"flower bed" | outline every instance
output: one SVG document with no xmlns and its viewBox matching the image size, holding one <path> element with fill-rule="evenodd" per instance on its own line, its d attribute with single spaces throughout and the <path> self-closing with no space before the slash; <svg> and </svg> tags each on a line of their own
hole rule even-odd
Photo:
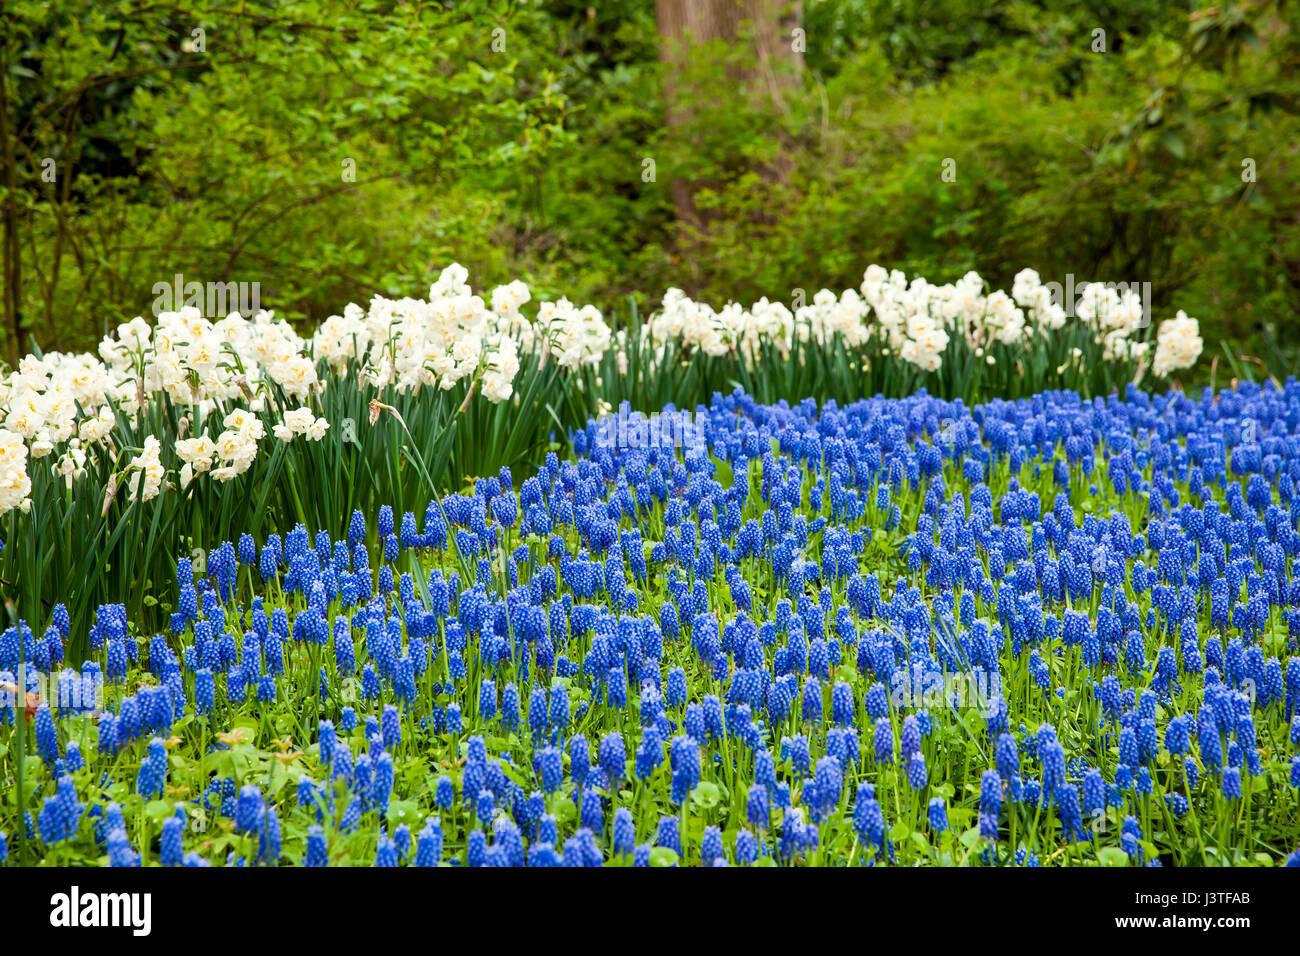
<svg viewBox="0 0 1300 956">
<path fill-rule="evenodd" d="M 872 265 L 859 290 L 818 292 L 809 303 L 707 306 L 670 289 L 659 312 L 643 325 L 635 315 L 614 332 L 595 307 L 544 301 L 529 319 L 530 291 L 518 281 L 475 296 L 462 266 L 444 269 L 425 299 L 375 297 L 366 309 L 352 304 L 304 337 L 269 312 L 210 321 L 192 307 L 122 324 L 92 355 L 30 355 L 0 383 L 0 536 L 13 544 L 0 552 L 0 580 L 16 597 L 20 614 L 33 615 L 62 599 L 70 610 L 77 656 L 96 604 L 124 599 L 139 626 L 162 627 L 149 597 L 167 582 L 176 552 L 200 554 L 240 532 L 261 536 L 300 522 L 338 534 L 352 510 L 417 509 L 432 493 L 505 467 L 530 467 L 591 415 L 629 400 L 635 408 L 690 407 L 741 385 L 760 402 L 912 395 L 919 390 L 972 403 L 986 394 L 1014 397 L 1065 384 L 1089 395 L 1109 393 L 1150 372 L 1162 378 L 1191 365 L 1202 350 L 1196 321 L 1182 316 L 1161 325 L 1151 361 L 1151 333 L 1138 293 L 1097 284 L 1083 285 L 1071 317 L 1032 270 L 1018 273 L 1011 293 L 989 291 L 974 272 L 944 287 Z"/>
<path fill-rule="evenodd" d="M 1297 587 L 1300 384 L 1188 396 L 1178 393 L 1086 400 L 1066 391 L 971 406 L 925 396 L 765 407 L 738 393 L 695 412 L 595 420 L 575 437 L 576 461 L 552 456 L 524 481 L 506 471 L 421 510 L 356 514 L 342 539 L 300 526 L 281 538 L 234 534 L 197 568 L 183 556 L 169 597 L 171 635 L 147 637 L 118 604 L 99 607 L 90 635 L 91 659 L 51 686 L 71 633 L 67 610 L 2 633 L 0 663 L 10 692 L 45 693 L 0 734 L 26 785 L 0 805 L 8 854 L 63 863 L 480 865 L 863 864 L 1297 864 L 1300 835 L 1300 591 Z"/>
</svg>

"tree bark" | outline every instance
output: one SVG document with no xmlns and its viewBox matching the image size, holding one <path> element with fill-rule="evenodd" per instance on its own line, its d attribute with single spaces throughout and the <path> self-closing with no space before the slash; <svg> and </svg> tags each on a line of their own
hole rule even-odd
<svg viewBox="0 0 1300 956">
<path fill-rule="evenodd" d="M 795 46 L 794 30 L 801 25 L 801 0 L 656 0 L 656 15 L 660 37 L 659 58 L 664 67 L 664 87 L 667 127 L 690 140 L 691 102 L 708 91 L 692 89 L 685 71 L 699 46 L 716 40 L 731 45 L 743 42 L 749 45 L 749 54 L 740 67 L 728 70 L 727 78 L 733 85 L 729 94 L 759 105 L 767 98 L 774 113 L 783 112 L 785 90 L 798 84 L 802 66 L 802 46 Z M 692 198 L 704 183 L 686 176 L 673 175 L 671 192 L 678 219 L 699 230 L 705 226 Z"/>
<path fill-rule="evenodd" d="M 3 269 L 5 326 L 9 333 L 9 351 L 11 366 L 16 367 L 22 354 L 21 279 L 21 249 L 18 228 L 16 161 L 9 114 L 7 85 L 8 51 L 6 43 L 0 62 L 0 161 L 3 165 L 3 179 L 5 190 L 5 199 L 3 213 Z"/>
</svg>

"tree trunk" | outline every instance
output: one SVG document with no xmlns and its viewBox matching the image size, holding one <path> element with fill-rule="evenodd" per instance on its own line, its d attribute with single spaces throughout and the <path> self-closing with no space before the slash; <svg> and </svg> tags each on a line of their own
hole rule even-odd
<svg viewBox="0 0 1300 956">
<path fill-rule="evenodd" d="M 8 105 L 8 91 L 6 81 L 8 66 L 8 49 L 5 43 L 4 55 L 0 60 L 0 161 L 3 165 L 3 184 L 6 192 L 3 213 L 3 263 L 2 272 L 5 326 L 9 332 L 9 351 L 11 366 L 16 367 L 22 354 L 21 281 L 21 249 L 18 228 L 16 161 Z"/>
<path fill-rule="evenodd" d="M 802 43 L 795 43 L 795 31 L 801 24 L 801 0 L 656 0 L 656 14 L 660 37 L 659 58 L 664 67 L 664 87 L 667 127 L 690 142 L 691 101 L 698 101 L 707 91 L 692 89 L 685 71 L 699 46 L 716 40 L 731 45 L 744 41 L 750 49 L 738 67 L 728 69 L 729 96 L 747 99 L 751 105 L 772 109 L 774 115 L 783 111 L 785 90 L 798 84 L 802 65 Z M 678 220 L 698 230 L 707 226 L 693 200 L 694 193 L 707 183 L 681 175 L 673 175 L 671 192 Z"/>
</svg>

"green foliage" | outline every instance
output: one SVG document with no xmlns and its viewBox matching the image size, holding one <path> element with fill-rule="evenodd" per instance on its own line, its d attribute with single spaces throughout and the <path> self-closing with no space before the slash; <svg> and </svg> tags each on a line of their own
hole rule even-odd
<svg viewBox="0 0 1300 956">
<path fill-rule="evenodd" d="M 1192 10 L 1186 3 L 1023 0 L 994 7 L 952 0 L 917 7 L 897 0 L 828 0 L 803 6 L 808 45 L 803 77 L 775 97 L 744 95 L 735 78 L 749 51 L 713 44 L 675 78 L 689 120 L 669 136 L 654 10 L 642 2 L 410 6 L 316 0 L 236 9 L 190 0 L 164 8 L 82 2 L 8 5 L 4 13 L 5 102 L 14 132 L 22 335 L 5 343 L 11 361 L 33 338 L 46 348 L 90 348 L 106 326 L 141 312 L 154 283 L 173 277 L 260 282 L 262 303 L 295 320 L 320 320 L 351 300 L 405 292 L 454 259 L 489 285 L 522 276 L 540 295 L 595 302 L 609 313 L 633 295 L 645 314 L 670 284 L 717 303 L 856 286 L 871 261 L 943 282 L 973 268 L 1002 288 L 1021 267 L 1034 267 L 1048 280 L 1150 281 L 1158 319 L 1180 307 L 1202 320 L 1208 341 L 1230 336 L 1257 358 L 1272 340 L 1288 341 L 1300 299 L 1300 230 L 1289 201 L 1300 186 L 1297 160 L 1300 44 L 1296 5 L 1272 1 Z M 684 185 L 705 220 L 703 229 L 676 219 L 672 189 Z M 1274 376 L 1298 367 L 1290 351 L 1269 356 Z M 185 51 L 196 25 L 207 31 L 204 53 Z M 57 182 L 41 181 L 41 158 L 56 160 Z M 940 180 L 943 160 L 956 161 L 956 182 Z M 344 160 L 355 160 L 356 182 L 342 180 Z"/>
<path fill-rule="evenodd" d="M 500 169 L 523 176 L 566 140 L 562 102 L 545 72 L 518 81 L 514 55 L 491 50 L 495 23 L 510 24 L 508 3 L 470 9 L 303 0 L 233 9 L 190 0 L 161 9 L 129 3 L 25 4 L 6 11 L 4 31 L 8 75 L 19 84 L 8 105 L 17 128 L 20 219 L 15 232 L 26 266 L 20 343 L 10 331 L 10 360 L 31 336 L 43 343 L 84 347 L 108 326 L 140 311 L 156 283 L 180 273 L 202 281 L 258 281 L 263 303 L 303 318 L 325 318 L 351 297 L 408 288 L 454 258 L 500 274 L 503 250 L 491 242 L 491 224 L 504 205 L 485 188 Z M 41 180 L 43 156 L 54 159 L 54 182 Z M 476 191 L 457 188 L 464 179 L 481 184 Z"/>
<path fill-rule="evenodd" d="M 1283 108 L 1295 82 L 1276 71 L 1294 55 L 1281 37 L 1228 71 L 1173 31 L 1110 37 L 1111 53 L 1090 53 L 1088 30 L 1072 28 L 1070 46 L 1054 45 L 1039 36 L 1011 38 L 948 66 L 931 83 L 900 82 L 897 56 L 884 40 L 846 62 L 826 82 L 823 114 L 792 159 L 795 167 L 779 180 L 748 173 L 709 186 L 713 227 L 690 237 L 702 297 L 744 301 L 822 287 L 855 287 L 865 263 L 876 262 L 948 282 L 972 268 L 1004 288 L 1018 269 L 1032 266 L 1048 279 L 1151 282 L 1157 320 L 1181 308 L 1204 321 L 1208 340 L 1252 335 L 1264 320 L 1292 324 L 1300 283 L 1293 256 L 1300 229 L 1283 210 L 1300 183 L 1295 147 L 1297 119 Z M 1068 93 L 1061 91 L 1062 70 L 1082 63 Z M 1254 158 L 1258 181 L 1243 182 L 1243 159 Z M 955 182 L 941 181 L 942 163 L 955 162 Z M 737 140 L 735 153 L 745 154 L 749 143 Z M 1268 115 L 1259 111 L 1261 101 L 1275 105 Z"/>
</svg>

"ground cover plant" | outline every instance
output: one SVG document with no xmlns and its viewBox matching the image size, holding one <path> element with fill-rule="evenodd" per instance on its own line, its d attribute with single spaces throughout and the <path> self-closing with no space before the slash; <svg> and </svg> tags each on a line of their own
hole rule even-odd
<svg viewBox="0 0 1300 956">
<path fill-rule="evenodd" d="M 1139 391 L 1087 399 L 1066 390 L 973 405 L 930 396 L 764 405 L 737 391 L 685 414 L 670 407 L 650 418 L 621 409 L 572 435 L 573 456 L 479 480 L 465 493 L 432 498 L 422 510 L 357 512 L 340 536 L 301 525 L 282 535 L 236 534 L 196 563 L 183 554 L 163 604 L 169 632 L 142 630 L 119 603 L 98 608 L 80 669 L 62 666 L 72 634 L 66 607 L 0 633 L 0 675 L 11 697 L 0 739 L 8 784 L 0 797 L 3 855 L 22 862 L 194 865 L 802 865 L 1300 865 L 1300 586 L 1297 582 L 1300 382 L 1201 393 Z"/>
</svg>

